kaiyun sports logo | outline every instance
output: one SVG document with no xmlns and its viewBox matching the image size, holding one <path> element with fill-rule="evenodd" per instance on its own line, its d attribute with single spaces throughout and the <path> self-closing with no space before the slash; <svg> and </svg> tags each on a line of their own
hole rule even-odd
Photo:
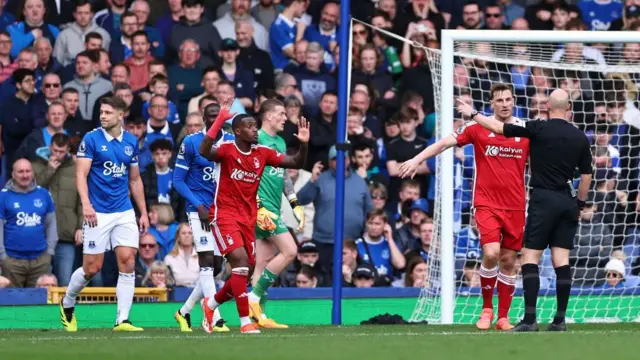
<svg viewBox="0 0 640 360">
<path fill-rule="evenodd" d="M 495 157 L 496 156 L 508 158 L 520 158 L 524 155 L 524 150 L 518 148 L 498 146 L 493 145 L 489 145 L 486 147 L 485 154 L 487 156 L 491 156 Z"/>
</svg>

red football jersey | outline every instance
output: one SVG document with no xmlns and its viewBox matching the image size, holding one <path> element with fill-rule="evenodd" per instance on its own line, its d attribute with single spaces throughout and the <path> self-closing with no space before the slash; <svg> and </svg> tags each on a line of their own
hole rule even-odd
<svg viewBox="0 0 640 360">
<path fill-rule="evenodd" d="M 511 210 L 525 210 L 525 189 L 524 178 L 527 160 L 529 156 L 529 139 L 516 137 L 508 138 L 490 131 L 475 122 L 470 122 L 457 130 L 453 135 L 457 140 L 459 146 L 470 144 L 474 145 L 474 156 L 475 168 L 474 175 L 473 206 L 486 206 L 498 209 Z M 516 125 L 524 126 L 524 121 L 514 117 Z"/>
<path fill-rule="evenodd" d="M 261 176 L 266 165 L 279 167 L 284 158 L 284 155 L 270 148 L 259 145 L 253 145 L 249 153 L 244 153 L 239 150 L 234 141 L 226 141 L 217 145 L 217 161 L 220 170 L 216 193 L 210 208 L 209 218 L 212 222 L 221 219 L 230 219 L 247 224 L 255 224 L 257 213 L 257 194 Z"/>
</svg>

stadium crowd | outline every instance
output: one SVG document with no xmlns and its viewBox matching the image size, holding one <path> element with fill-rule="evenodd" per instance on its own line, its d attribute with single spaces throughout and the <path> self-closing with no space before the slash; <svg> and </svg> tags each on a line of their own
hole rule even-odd
<svg viewBox="0 0 640 360">
<path fill-rule="evenodd" d="M 128 103 L 124 127 L 139 139 L 141 170 L 152 229 L 140 239 L 135 285 L 153 287 L 192 286 L 198 277 L 198 261 L 182 198 L 175 191 L 172 170 L 184 136 L 204 130 L 204 118 L 217 117 L 217 111 L 203 111 L 209 105 L 229 96 L 235 97 L 231 112 L 257 114 L 264 99 L 277 98 L 285 103 L 288 121 L 282 134 L 290 151 L 297 148 L 296 125 L 303 116 L 311 122 L 310 152 L 304 170 L 288 170 L 308 222 L 300 232 L 284 196 L 282 217 L 300 244 L 296 261 L 280 277 L 279 286 L 304 288 L 330 286 L 334 232 L 338 57 L 339 3 L 328 0 L 142 0 L 72 1 L 50 0 L 0 0 L 0 149 L 6 186 L 0 196 L 0 287 L 65 286 L 80 263 L 83 240 L 83 215 L 75 184 L 75 153 L 83 135 L 100 124 L 97 101 L 113 94 Z M 342 270 L 344 286 L 422 287 L 429 279 L 428 261 L 434 234 L 436 160 L 428 160 L 413 179 L 398 178 L 398 166 L 435 141 L 436 108 L 431 66 L 425 51 L 396 40 L 355 21 L 352 26 L 353 60 L 347 127 L 350 149 L 346 163 L 344 241 Z M 593 141 L 595 186 L 584 211 L 571 260 L 577 286 L 614 288 L 636 286 L 640 268 L 639 188 L 640 115 L 637 86 L 640 73 L 606 73 L 518 65 L 517 60 L 530 59 L 530 48 L 516 44 L 508 49 L 517 65 L 460 57 L 455 61 L 455 95 L 489 114 L 487 92 L 493 82 L 512 83 L 518 103 L 514 115 L 526 119 L 545 119 L 548 92 L 557 86 L 571 92 L 573 120 Z M 441 30 L 449 28 L 472 29 L 639 31 L 640 1 L 612 1 L 581 0 L 572 5 L 559 0 L 544 0 L 524 6 L 509 0 L 352 0 L 351 16 L 431 48 L 438 49 Z M 456 269 L 460 287 L 478 287 L 481 250 L 471 208 L 474 163 L 472 146 L 455 149 Z M 547 63 L 640 66 L 640 43 L 618 45 L 572 44 L 561 45 Z M 102 273 L 91 281 L 93 286 L 115 286 L 118 271 L 113 253 L 107 253 Z M 553 273 L 548 255 L 543 262 L 542 287 L 553 287 Z M 489 43 L 467 44 L 467 52 L 492 56 L 494 50 Z M 453 128 L 458 129 L 465 120 L 457 114 Z"/>
</svg>

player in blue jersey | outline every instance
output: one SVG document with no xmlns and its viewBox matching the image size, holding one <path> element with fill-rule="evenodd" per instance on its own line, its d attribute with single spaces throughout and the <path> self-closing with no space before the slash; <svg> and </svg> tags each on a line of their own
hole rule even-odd
<svg viewBox="0 0 640 360">
<path fill-rule="evenodd" d="M 212 296 L 216 291 L 214 277 L 221 271 L 223 259 L 217 246 L 209 225 L 209 208 L 215 195 L 217 178 L 219 171 L 216 163 L 208 160 L 199 154 L 198 150 L 207 130 L 213 123 L 221 107 L 214 103 L 205 107 L 204 112 L 206 129 L 202 131 L 186 136 L 179 150 L 174 171 L 173 185 L 176 190 L 187 201 L 187 215 L 192 232 L 200 266 L 199 279 L 193 291 L 183 306 L 175 313 L 175 318 L 183 332 L 191 332 L 190 312 L 196 304 L 206 296 Z M 213 320 L 215 324 L 209 324 L 204 316 L 202 326 L 206 332 L 228 332 L 228 329 L 216 308 Z M 223 141 L 234 140 L 234 136 L 221 130 L 216 140 L 216 144 Z"/>
<path fill-rule="evenodd" d="M 77 156 L 76 184 L 83 208 L 84 221 L 83 228 L 83 265 L 72 274 L 66 294 L 60 304 L 61 321 L 64 329 L 70 332 L 77 332 L 77 324 L 74 312 L 76 297 L 101 269 L 106 251 L 113 249 L 116 255 L 119 273 L 116 289 L 117 305 L 117 317 L 113 331 L 140 331 L 144 329 L 132 325 L 128 318 L 133 299 L 135 286 L 135 276 L 134 269 L 140 234 L 146 234 L 149 224 L 143 188 L 138 166 L 138 142 L 134 135 L 125 131 L 122 126 L 126 105 L 122 99 L 115 97 L 106 97 L 100 101 L 100 127 L 86 134 L 78 147 Z M 140 229 L 136 223 L 136 218 L 129 195 L 129 190 L 141 213 L 139 221 Z"/>
</svg>

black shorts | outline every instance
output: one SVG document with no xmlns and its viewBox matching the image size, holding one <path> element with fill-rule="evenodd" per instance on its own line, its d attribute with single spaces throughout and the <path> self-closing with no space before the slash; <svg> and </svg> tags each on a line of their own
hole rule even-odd
<svg viewBox="0 0 640 360">
<path fill-rule="evenodd" d="M 571 197 L 568 191 L 556 191 L 536 188 L 532 189 L 528 207 L 527 221 L 525 226 L 524 245 L 525 248 L 536 250 L 543 250 L 549 247 L 557 247 L 571 250 L 573 247 L 574 239 L 578 226 L 578 220 L 580 212 L 578 207 L 576 198 Z"/>
</svg>

